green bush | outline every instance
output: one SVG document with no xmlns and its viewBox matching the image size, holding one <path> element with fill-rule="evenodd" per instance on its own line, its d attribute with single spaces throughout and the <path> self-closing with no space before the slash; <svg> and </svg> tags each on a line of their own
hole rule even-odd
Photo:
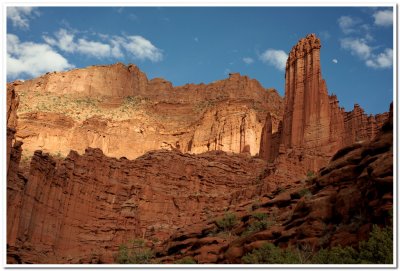
<svg viewBox="0 0 400 271">
<path fill-rule="evenodd" d="M 393 231 L 392 227 L 381 228 L 375 225 L 374 225 L 372 230 L 370 234 L 370 238 L 366 241 L 360 242 L 359 248 L 360 252 L 359 257 L 360 263 L 367 264 L 393 264 Z"/>
<path fill-rule="evenodd" d="M 236 215 L 232 213 L 226 213 L 222 219 L 218 220 L 216 220 L 216 223 L 219 229 L 223 231 L 228 231 L 232 230 L 237 223 Z"/>
<path fill-rule="evenodd" d="M 185 257 L 183 258 L 178 260 L 173 263 L 177 264 L 197 264 L 197 262 L 191 257 Z"/>
<path fill-rule="evenodd" d="M 138 239 L 137 240 L 133 240 L 129 246 L 128 246 L 124 244 L 120 245 L 118 253 L 116 257 L 116 262 L 122 264 L 148 264 L 152 263 L 153 253 L 150 248 L 145 247 L 145 245 L 144 240 Z"/>
<path fill-rule="evenodd" d="M 307 177 L 310 178 L 316 177 L 315 176 L 315 172 L 310 170 L 307 172 Z"/>
<path fill-rule="evenodd" d="M 267 219 L 267 214 L 265 213 L 253 213 L 252 216 L 253 217 L 259 220 L 263 220 Z"/>
<path fill-rule="evenodd" d="M 242 262 L 246 264 L 299 264 L 300 262 L 298 258 L 291 250 L 287 249 L 281 249 L 277 247 L 271 243 L 265 243 L 260 249 L 256 249 L 242 257 Z"/>
<path fill-rule="evenodd" d="M 286 249 L 281 249 L 275 246 L 271 243 L 267 243 L 259 249 L 256 249 L 248 253 L 242 257 L 242 262 L 249 264 L 253 263 L 254 264 L 393 264 L 393 231 L 392 227 L 381 228 L 375 225 L 374 225 L 368 241 L 359 242 L 358 250 L 351 247 L 342 247 L 340 246 L 327 249 L 322 249 L 316 252 L 312 252 L 311 257 L 304 257 L 305 252 L 298 248 L 296 251 L 290 248 Z"/>
<path fill-rule="evenodd" d="M 344 247 L 337 246 L 339 247 L 334 247 L 330 249 L 322 249 L 315 253 L 311 259 L 311 263 L 316 264 L 355 264 L 359 263 L 358 260 L 358 252 L 351 247 Z"/>
<path fill-rule="evenodd" d="M 242 234 L 242 236 L 245 236 L 251 234 L 251 233 L 267 229 L 270 225 L 271 223 L 268 221 L 266 213 L 256 213 L 252 214 L 252 217 L 256 219 L 256 220 L 249 224 L 249 225 L 246 229 Z"/>
<path fill-rule="evenodd" d="M 306 196 L 311 196 L 312 194 L 310 190 L 306 188 L 302 189 L 298 192 L 298 193 L 300 197 L 304 197 L 304 196 L 308 197 Z"/>
</svg>

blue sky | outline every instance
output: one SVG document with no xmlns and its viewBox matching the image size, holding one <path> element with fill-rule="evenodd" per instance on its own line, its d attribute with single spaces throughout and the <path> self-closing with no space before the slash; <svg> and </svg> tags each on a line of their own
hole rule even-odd
<svg viewBox="0 0 400 271">
<path fill-rule="evenodd" d="M 392 7 L 181 7 L 25 7 L 21 8 L 7 7 L 7 81 L 32 78 L 49 71 L 59 71 L 99 64 L 109 64 L 117 62 L 134 63 L 151 78 L 162 77 L 172 82 L 175 86 L 187 83 L 207 83 L 225 78 L 231 72 L 238 72 L 260 81 L 265 88 L 276 88 L 283 97 L 284 91 L 284 64 L 291 47 L 308 33 L 315 33 L 322 39 L 321 57 L 322 73 L 327 83 L 328 91 L 337 95 L 341 105 L 348 111 L 352 109 L 354 103 L 359 103 L 367 113 L 380 113 L 388 110 L 389 104 L 393 99 L 393 72 L 392 68 L 393 40 Z"/>
</svg>

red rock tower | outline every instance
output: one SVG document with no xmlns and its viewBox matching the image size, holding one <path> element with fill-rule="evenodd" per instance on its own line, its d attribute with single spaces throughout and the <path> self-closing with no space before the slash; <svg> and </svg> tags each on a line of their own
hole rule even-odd
<svg viewBox="0 0 400 271">
<path fill-rule="evenodd" d="M 285 85 L 285 109 L 281 142 L 286 148 L 319 146 L 329 142 L 329 124 L 330 120 L 329 113 L 329 99 L 324 80 L 322 79 L 320 63 L 320 41 L 314 34 L 310 34 L 305 38 L 301 39 L 292 49 L 289 55 L 286 66 Z"/>
<path fill-rule="evenodd" d="M 341 108 L 335 95 L 328 95 L 326 84 L 321 74 L 320 57 L 321 42 L 314 34 L 309 34 L 298 42 L 292 49 L 286 62 L 284 111 L 283 120 L 277 132 L 272 134 L 268 117 L 264 126 L 260 148 L 260 157 L 272 162 L 279 156 L 289 157 L 302 163 L 307 170 L 317 170 L 326 164 L 334 153 L 341 148 L 352 143 L 372 139 L 387 118 L 387 113 L 374 116 L 367 116 L 359 106 L 355 105 L 353 111 L 346 112 Z"/>
</svg>

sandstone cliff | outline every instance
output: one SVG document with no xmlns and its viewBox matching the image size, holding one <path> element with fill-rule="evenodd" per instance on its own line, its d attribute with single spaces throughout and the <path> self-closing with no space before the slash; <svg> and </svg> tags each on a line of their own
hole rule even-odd
<svg viewBox="0 0 400 271">
<path fill-rule="evenodd" d="M 15 92 L 14 85 L 12 84 L 8 84 L 7 87 L 7 106 L 6 115 L 7 137 L 7 141 L 6 145 L 7 151 L 7 161 L 6 163 L 7 167 L 7 172 L 9 171 L 10 159 L 10 157 L 13 145 L 15 141 L 15 136 L 17 124 L 17 110 L 19 103 L 19 98 L 16 94 Z"/>
<path fill-rule="evenodd" d="M 203 223 L 199 223 L 182 228 L 158 249 L 158 255 L 162 263 L 172 263 L 184 258 L 191 257 L 198 263 L 226 263 L 235 264 L 242 263 L 242 257 L 268 242 L 282 248 L 290 246 L 304 251 L 308 257 L 323 247 L 348 246 L 357 247 L 359 241 L 367 239 L 373 224 L 383 226 L 392 227 L 391 214 L 393 206 L 393 120 L 391 110 L 390 117 L 372 142 L 357 143 L 341 149 L 332 157 L 331 161 L 314 176 L 281 187 L 274 191 L 263 194 L 252 201 L 245 202 L 235 209 L 228 210 L 236 216 L 236 224 L 230 230 L 230 236 L 222 234 L 216 221 L 222 217 Z"/>
<path fill-rule="evenodd" d="M 111 66 L 96 66 L 59 73 L 50 73 L 33 80 L 14 83 L 16 92 L 20 94 L 21 104 L 18 111 L 19 119 L 16 137 L 24 143 L 24 157 L 29 157 L 38 149 L 64 157 L 73 149 L 82 154 L 87 147 L 99 148 L 108 156 L 133 159 L 151 150 L 176 148 L 184 152 L 193 153 L 200 153 L 210 150 L 220 150 L 237 153 L 246 152 L 256 156 L 259 152 L 263 122 L 267 113 L 272 115 L 273 128 L 276 129 L 282 113 L 282 100 L 275 90 L 263 88 L 256 80 L 237 74 L 232 74 L 226 79 L 207 84 L 189 84 L 174 88 L 171 83 L 161 78 L 150 80 L 134 65 L 125 66 L 119 63 Z"/>
<path fill-rule="evenodd" d="M 282 125 L 282 129 L 273 133 L 269 127 L 264 127 L 265 139 L 274 143 L 262 142 L 260 152 L 264 158 L 270 161 L 283 160 L 287 157 L 297 156 L 298 160 L 302 162 L 306 171 L 316 171 L 327 163 L 332 155 L 340 148 L 356 142 L 373 139 L 387 117 L 387 113 L 375 116 L 367 116 L 359 105 L 355 105 L 352 111 L 346 112 L 341 108 L 335 95 L 329 96 L 325 82 L 322 77 L 320 62 L 320 52 L 321 42 L 313 33 L 300 40 L 292 49 L 286 62 L 284 111 Z"/>
<path fill-rule="evenodd" d="M 349 113 L 340 108 L 334 95 L 329 96 L 321 74 L 319 59 L 320 41 L 313 35 L 309 35 L 293 48 L 287 63 L 285 104 L 275 91 L 263 88 L 257 81 L 238 74 L 231 74 L 227 79 L 211 83 L 176 87 L 162 78 L 149 80 L 135 65 L 94 66 L 62 73 L 50 73 L 33 80 L 7 84 L 7 261 L 11 263 L 112 263 L 120 245 L 142 237 L 159 262 L 170 263 L 187 256 L 193 257 L 198 263 L 240 263 L 243 255 L 269 241 L 282 247 L 298 244 L 318 248 L 338 245 L 353 245 L 366 238 L 373 224 L 387 225 L 393 202 L 393 162 L 392 107 L 390 112 L 368 117 L 358 105 Z M 228 213 L 234 213 L 238 219 L 228 234 L 221 233 L 216 221 Z M 257 229 L 253 227 L 260 213 L 270 218 L 267 228 Z M 303 177 L 311 170 L 316 171 L 315 176 Z"/>
<path fill-rule="evenodd" d="M 183 154 L 177 151 L 153 151 L 132 161 L 123 158 L 119 159 L 105 157 L 100 149 L 87 149 L 84 155 L 72 151 L 65 160 L 58 160 L 40 151 L 35 152 L 25 186 L 20 191 L 18 206 L 9 206 L 9 210 L 22 208 L 18 218 L 8 221 L 8 229 L 14 229 L 8 236 L 8 244 L 13 251 L 9 261 L 19 261 L 27 263 L 46 263 L 87 262 L 94 254 L 102 262 L 112 262 L 119 245 L 135 238 L 143 238 L 164 241 L 180 227 L 202 221 L 221 213 L 229 206 L 237 206 L 242 202 L 258 194 L 260 190 L 256 179 L 265 165 L 263 160 L 249 157 L 245 155 L 228 155 L 223 152 L 212 152 L 200 155 Z"/>
</svg>

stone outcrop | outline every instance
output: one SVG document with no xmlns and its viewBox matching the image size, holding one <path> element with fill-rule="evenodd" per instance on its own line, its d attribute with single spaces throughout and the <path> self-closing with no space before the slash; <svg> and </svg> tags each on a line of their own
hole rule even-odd
<svg viewBox="0 0 400 271">
<path fill-rule="evenodd" d="M 24 92 L 31 91 L 55 93 L 59 95 L 68 94 L 74 94 L 79 96 L 92 97 L 104 96 L 109 98 L 116 97 L 132 97 L 139 96 L 151 99 L 154 101 L 165 101 L 179 103 L 190 103 L 209 100 L 221 100 L 229 98 L 234 99 L 242 98 L 245 99 L 252 99 L 262 104 L 264 109 L 272 111 L 275 113 L 281 109 L 281 99 L 275 90 L 263 88 L 257 80 L 251 79 L 247 76 L 243 76 L 238 73 L 231 73 L 227 79 L 215 81 L 209 84 L 188 84 L 181 86 L 173 87 L 170 82 L 162 78 L 155 78 L 149 81 L 146 75 L 137 66 L 130 64 L 126 66 L 120 62 L 112 65 L 106 65 L 90 66 L 85 68 L 72 70 L 64 72 L 56 72 L 48 73 L 35 79 L 29 80 L 23 82 L 19 81 L 15 88 L 16 92 Z"/>
<path fill-rule="evenodd" d="M 7 160 L 6 164 L 7 172 L 9 171 L 10 159 L 11 154 L 12 150 L 15 140 L 15 136 L 17 125 L 17 110 L 19 103 L 19 98 L 15 92 L 15 85 L 11 83 L 7 85 L 7 107 L 6 114 L 7 138 L 6 142 L 7 154 L 6 153 Z"/>
<path fill-rule="evenodd" d="M 177 151 L 153 151 L 133 161 L 105 157 L 99 149 L 88 149 L 84 156 L 72 151 L 65 160 L 58 160 L 38 150 L 32 160 L 29 180 L 20 191 L 21 199 L 19 216 L 15 224 L 8 222 L 8 228 L 15 229 L 8 237 L 8 263 L 112 263 L 119 245 L 135 238 L 144 238 L 160 263 L 172 263 L 185 257 L 191 257 L 199 263 L 241 263 L 241 257 L 268 241 L 282 247 L 299 244 L 316 249 L 339 245 L 352 246 L 367 238 L 373 224 L 390 225 L 390 212 L 393 206 L 393 136 L 392 117 L 373 141 L 354 144 L 338 151 L 327 166 L 321 169 L 315 177 L 280 186 L 264 193 L 267 183 L 260 183 L 261 169 L 265 168 L 265 162 L 248 156 L 215 152 L 198 155 L 183 154 Z M 230 235 L 220 234 L 216 222 L 228 212 L 236 214 L 236 223 Z M 268 228 L 249 231 L 257 220 L 256 214 L 267 214 Z"/>
<path fill-rule="evenodd" d="M 21 202 L 22 200 L 24 187 L 27 181 L 21 173 L 19 165 L 20 164 L 22 149 L 22 142 L 15 140 L 15 134 L 18 120 L 17 115 L 17 110 L 19 102 L 19 98 L 14 89 L 15 85 L 11 83 L 7 85 L 7 108 L 6 112 L 7 130 L 7 141 L 6 145 L 7 151 L 6 155 L 7 185 L 7 241 L 16 236 L 17 227 L 12 225 L 18 223 L 22 209 Z"/>
<path fill-rule="evenodd" d="M 235 214 L 237 223 L 230 231 L 231 235 L 227 236 L 220 233 L 216 222 L 220 217 L 202 224 L 198 223 L 181 228 L 166 242 L 158 250 L 159 260 L 164 263 L 173 263 L 178 260 L 188 257 L 192 258 L 198 263 L 211 263 L 240 264 L 244 255 L 268 242 L 283 248 L 290 246 L 299 248 L 307 249 L 308 253 L 324 248 L 339 246 L 351 246 L 357 248 L 360 241 L 368 239 L 372 225 L 387 226 L 391 227 L 393 222 L 391 218 L 393 209 L 393 120 L 391 111 L 390 116 L 373 141 L 353 144 L 337 151 L 327 166 L 321 169 L 316 176 L 304 180 L 300 180 L 263 195 L 250 202 L 245 202 L 235 209 L 228 209 L 231 213 Z M 254 225 L 259 222 L 262 214 L 266 228 L 257 230 Z"/>
<path fill-rule="evenodd" d="M 24 150 L 28 155 L 39 149 L 48 152 L 65 157 L 71 149 L 83 153 L 87 147 L 101 148 L 105 155 L 113 157 L 125 157 L 132 159 L 144 154 L 149 150 L 166 149 L 178 149 L 183 152 L 194 153 L 200 153 L 213 150 L 220 150 L 237 153 L 247 152 L 253 155 L 258 155 L 261 138 L 261 131 L 263 124 L 258 112 L 252 108 L 252 103 L 240 101 L 217 102 L 201 114 L 197 115 L 193 112 L 192 107 L 178 104 L 160 103 L 151 108 L 147 112 L 155 111 L 151 117 L 147 114 L 137 115 L 125 120 L 114 120 L 98 116 L 91 117 L 82 121 L 77 121 L 72 118 L 61 113 L 43 112 L 21 113 L 19 119 L 17 138 L 24 142 Z"/>
<path fill-rule="evenodd" d="M 146 92 L 148 80 L 145 74 L 139 70 L 137 66 L 133 65 L 126 66 L 120 63 L 108 66 L 93 66 L 81 69 L 76 69 L 66 72 L 56 72 L 48 73 L 35 79 L 29 80 L 18 86 L 16 89 L 24 89 L 32 91 L 36 90 L 41 92 L 45 91 L 60 94 L 76 93 L 85 96 L 96 96 L 101 95 L 122 97 L 138 95 Z"/>
<path fill-rule="evenodd" d="M 35 152 L 31 162 L 28 180 L 20 191 L 19 202 L 11 201 L 19 206 L 8 206 L 9 210 L 21 210 L 16 218 L 8 221 L 8 244 L 10 248 L 9 261 L 27 263 L 71 263 L 90 262 L 90 257 L 97 257 L 98 262 L 111 263 L 120 245 L 136 238 L 154 239 L 160 242 L 169 238 L 179 227 L 203 221 L 217 214 L 223 214 L 227 206 L 237 206 L 242 202 L 257 195 L 260 190 L 256 179 L 266 164 L 263 160 L 252 158 L 245 154 L 227 154 L 219 151 L 198 155 L 183 154 L 177 151 L 153 151 L 132 161 L 125 158 L 118 159 L 105 157 L 100 149 L 87 149 L 83 156 L 73 151 L 62 161 L 40 151 Z"/>
<path fill-rule="evenodd" d="M 304 166 L 305 170 L 316 171 L 327 163 L 332 155 L 340 148 L 356 142 L 373 139 L 385 120 L 387 120 L 388 114 L 386 113 L 375 116 L 367 116 L 359 106 L 355 105 L 351 112 L 346 112 L 341 108 L 335 95 L 328 95 L 326 84 L 322 77 L 320 62 L 320 52 L 321 42 L 313 33 L 300 40 L 292 49 L 286 63 L 285 86 L 285 105 L 281 129 L 272 134 L 270 127 L 264 127 L 266 141 L 270 139 L 271 144 L 262 142 L 260 152 L 267 161 L 274 161 L 280 156 L 292 156 L 297 156 Z"/>
<path fill-rule="evenodd" d="M 151 150 L 175 148 L 187 153 L 200 153 L 211 150 L 220 150 L 237 153 L 246 152 L 257 156 L 260 150 L 261 132 L 266 114 L 270 112 L 274 131 L 276 130 L 282 111 L 282 100 L 275 90 L 263 88 L 258 81 L 239 74 L 232 74 L 226 79 L 207 84 L 189 84 L 174 88 L 171 83 L 161 78 L 149 79 L 134 65 L 125 66 L 119 63 L 108 66 L 96 66 L 64 72 L 50 73 L 38 78 L 24 82 L 17 82 L 15 88 L 21 95 L 23 101 L 18 112 L 19 118 L 16 138 L 24 142 L 24 156 L 31 156 L 36 149 L 65 157 L 73 149 L 82 154 L 87 147 L 100 148 L 105 155 L 113 157 L 125 157 L 133 159 Z M 68 109 L 71 104 L 78 107 Z M 75 116 L 71 116 L 71 111 L 76 112 Z M 85 113 L 90 108 L 90 114 Z"/>
<path fill-rule="evenodd" d="M 134 65 L 95 66 L 61 73 L 50 73 L 33 80 L 7 84 L 7 263 L 113 263 L 119 246 L 138 238 L 146 240 L 145 244 L 154 251 L 157 262 L 172 263 L 187 256 L 193 257 L 199 263 L 241 263 L 242 256 L 269 241 L 281 247 L 300 244 L 318 249 L 337 245 L 352 246 L 366 239 L 373 224 L 388 225 L 393 204 L 393 112 L 368 117 L 358 105 L 349 113 L 339 107 L 336 95 L 329 96 L 321 74 L 319 59 L 320 41 L 313 35 L 309 35 L 293 48 L 287 63 L 285 105 L 274 89 L 264 89 L 256 80 L 237 74 L 230 74 L 229 78 L 208 84 L 190 84 L 178 87 L 161 78 L 149 79 Z M 234 213 L 237 219 L 229 234 L 222 233 L 217 221 L 228 213 Z M 260 230 L 253 225 L 260 220 L 260 213 L 269 219 L 266 227 Z M 23 150 L 33 154 L 31 158 L 21 160 Z M 312 170 L 315 176 L 302 177 Z M 30 107 L 29 102 L 38 102 L 38 106 Z"/>
</svg>

